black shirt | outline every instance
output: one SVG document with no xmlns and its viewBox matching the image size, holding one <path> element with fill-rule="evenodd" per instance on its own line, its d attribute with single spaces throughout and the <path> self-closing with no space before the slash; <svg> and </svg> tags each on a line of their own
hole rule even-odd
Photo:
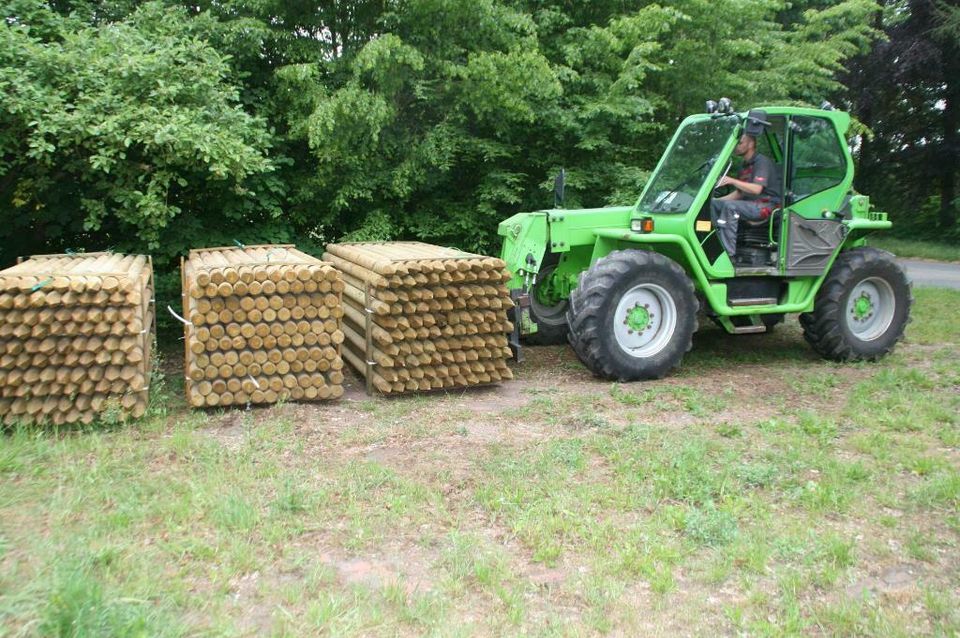
<svg viewBox="0 0 960 638">
<path fill-rule="evenodd" d="M 741 191 L 741 198 L 748 201 L 757 201 L 779 203 L 782 189 L 782 177 L 781 172 L 775 163 L 764 155 L 755 153 L 752 159 L 743 163 L 738 175 L 738 179 L 754 184 L 760 184 L 764 187 L 759 195 L 752 195 Z"/>
</svg>

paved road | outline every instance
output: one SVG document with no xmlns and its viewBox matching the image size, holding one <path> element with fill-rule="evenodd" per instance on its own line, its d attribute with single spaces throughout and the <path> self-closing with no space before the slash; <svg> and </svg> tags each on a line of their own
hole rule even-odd
<svg viewBox="0 0 960 638">
<path fill-rule="evenodd" d="M 915 287 L 940 287 L 960 289 L 960 264 L 913 260 L 907 259 L 900 259 L 901 264 L 906 268 L 909 279 L 913 280 Z"/>
</svg>

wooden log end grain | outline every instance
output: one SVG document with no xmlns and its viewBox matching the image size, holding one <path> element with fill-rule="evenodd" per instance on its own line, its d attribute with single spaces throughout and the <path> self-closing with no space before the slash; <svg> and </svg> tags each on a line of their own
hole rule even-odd
<svg viewBox="0 0 960 638">
<path fill-rule="evenodd" d="M 512 376 L 505 363 L 510 354 L 504 334 L 512 326 L 508 320 L 509 293 L 503 285 L 503 262 L 499 259 L 417 242 L 377 242 L 327 246 L 329 261 L 339 270 L 344 286 L 341 304 L 344 312 L 342 357 L 363 376 L 369 374 L 372 387 L 382 393 L 410 392 L 500 382 Z"/>
<path fill-rule="evenodd" d="M 192 251 L 183 269 L 185 291 L 200 287 L 194 274 L 213 269 L 222 274 L 222 281 L 196 299 L 185 294 L 187 316 L 202 315 L 202 320 L 187 328 L 185 351 L 187 376 L 191 379 L 191 403 L 220 406 L 250 402 L 271 403 L 284 396 L 297 400 L 323 398 L 301 380 L 320 369 L 321 360 L 326 371 L 332 369 L 332 362 L 317 348 L 322 358 L 311 357 L 310 348 L 325 344 L 337 358 L 334 342 L 343 340 L 339 319 L 342 314 L 339 296 L 333 289 L 336 282 L 342 284 L 338 272 L 328 265 L 289 246 L 258 246 Z"/>
<path fill-rule="evenodd" d="M 0 290 L 9 290 L 9 272 L 29 274 L 29 278 L 19 276 L 17 284 L 33 282 L 29 288 L 7 292 L 2 308 L 22 309 L 18 315 L 7 317 L 15 321 L 6 342 L 5 353 L 19 357 L 14 361 L 4 360 L 11 368 L 5 369 L 0 382 L 0 396 L 12 395 L 22 397 L 22 401 L 11 404 L 11 409 L 22 409 L 31 420 L 62 424 L 91 421 L 107 406 L 115 405 L 123 416 L 141 416 L 145 410 L 151 360 L 150 353 L 153 336 L 152 269 L 150 260 L 146 256 L 95 253 L 89 254 L 30 257 L 0 274 Z M 131 398 L 134 391 L 143 398 Z"/>
</svg>

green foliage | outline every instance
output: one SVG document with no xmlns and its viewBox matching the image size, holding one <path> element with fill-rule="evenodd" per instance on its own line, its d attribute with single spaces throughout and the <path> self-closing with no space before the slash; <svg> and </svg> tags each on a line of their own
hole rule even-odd
<svg viewBox="0 0 960 638">
<path fill-rule="evenodd" d="M 0 29 L 0 123 L 0 149 L 4 187 L 2 194 L 3 235 L 7 242 L 23 244 L 23 237 L 41 237 L 46 243 L 79 241 L 96 245 L 104 232 L 114 241 L 132 240 L 147 250 L 157 250 L 165 230 L 178 215 L 188 214 L 213 195 L 221 216 L 237 206 L 236 199 L 255 196 L 245 190 L 249 178 L 272 170 L 266 151 L 270 144 L 265 122 L 246 114 L 237 104 L 237 89 L 223 81 L 228 72 L 226 57 L 190 34 L 187 12 L 147 3 L 122 21 L 101 26 L 78 25 L 74 18 L 59 18 L 39 4 L 29 6 L 24 14 L 21 6 L 6 6 L 7 25 Z"/>
<path fill-rule="evenodd" d="M 344 81 L 339 87 L 317 86 L 323 80 L 320 65 L 280 69 L 279 74 L 288 90 L 311 97 L 309 107 L 302 100 L 289 122 L 292 138 L 306 140 L 316 165 L 310 198 L 326 203 L 322 210 L 313 212 L 313 221 L 352 233 L 351 237 L 415 235 L 479 248 L 491 235 L 504 210 L 497 208 L 505 203 L 520 205 L 524 177 L 515 168 L 526 158 L 519 158 L 515 139 L 561 91 L 546 60 L 538 53 L 529 18 L 494 3 L 413 2 L 403 12 L 384 15 L 393 32 L 371 40 L 354 56 L 336 61 Z M 439 26 L 444 28 L 443 38 L 435 33 Z M 478 23 L 489 28 L 467 28 Z"/>
<path fill-rule="evenodd" d="M 204 3 L 48 3 L 22 0 L 3 3 L 5 23 L 0 29 L 0 260 L 7 262 L 17 254 L 85 247 L 151 251 L 161 271 L 192 246 L 291 240 L 311 248 L 330 240 L 419 238 L 469 249 L 495 251 L 497 222 L 515 212 L 548 206 L 553 173 L 568 168 L 568 206 L 626 203 L 635 199 L 679 118 L 700 109 L 705 98 L 727 95 L 743 108 L 757 102 L 816 101 L 840 87 L 835 76 L 848 58 L 866 50 L 877 34 L 867 18 L 877 9 L 873 0 L 846 0 L 836 3 L 753 0 L 734 4 L 692 0 L 657 5 L 646 1 L 571 3 L 546 0 L 412 0 L 402 3 L 356 0 L 307 5 L 274 1 Z"/>
<path fill-rule="evenodd" d="M 884 32 L 884 42 L 864 55 L 853 59 L 849 73 L 843 78 L 851 110 L 869 130 L 859 144 L 859 170 L 856 186 L 870 195 L 895 220 L 894 233 L 903 238 L 955 242 L 960 241 L 960 160 L 956 149 L 960 143 L 960 10 L 955 3 L 942 0 L 882 0 L 882 11 L 874 12 L 872 19 L 876 27 Z"/>
</svg>

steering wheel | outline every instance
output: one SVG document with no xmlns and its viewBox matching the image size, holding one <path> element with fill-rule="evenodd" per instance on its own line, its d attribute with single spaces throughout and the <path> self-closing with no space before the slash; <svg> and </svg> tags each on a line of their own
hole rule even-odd
<svg viewBox="0 0 960 638">
<path fill-rule="evenodd" d="M 724 177 L 726 177 L 730 170 L 732 166 L 732 160 L 730 160 L 721 176 L 715 185 L 712 190 L 711 197 L 717 197 L 722 196 L 717 192 L 721 188 L 720 183 Z"/>
</svg>

